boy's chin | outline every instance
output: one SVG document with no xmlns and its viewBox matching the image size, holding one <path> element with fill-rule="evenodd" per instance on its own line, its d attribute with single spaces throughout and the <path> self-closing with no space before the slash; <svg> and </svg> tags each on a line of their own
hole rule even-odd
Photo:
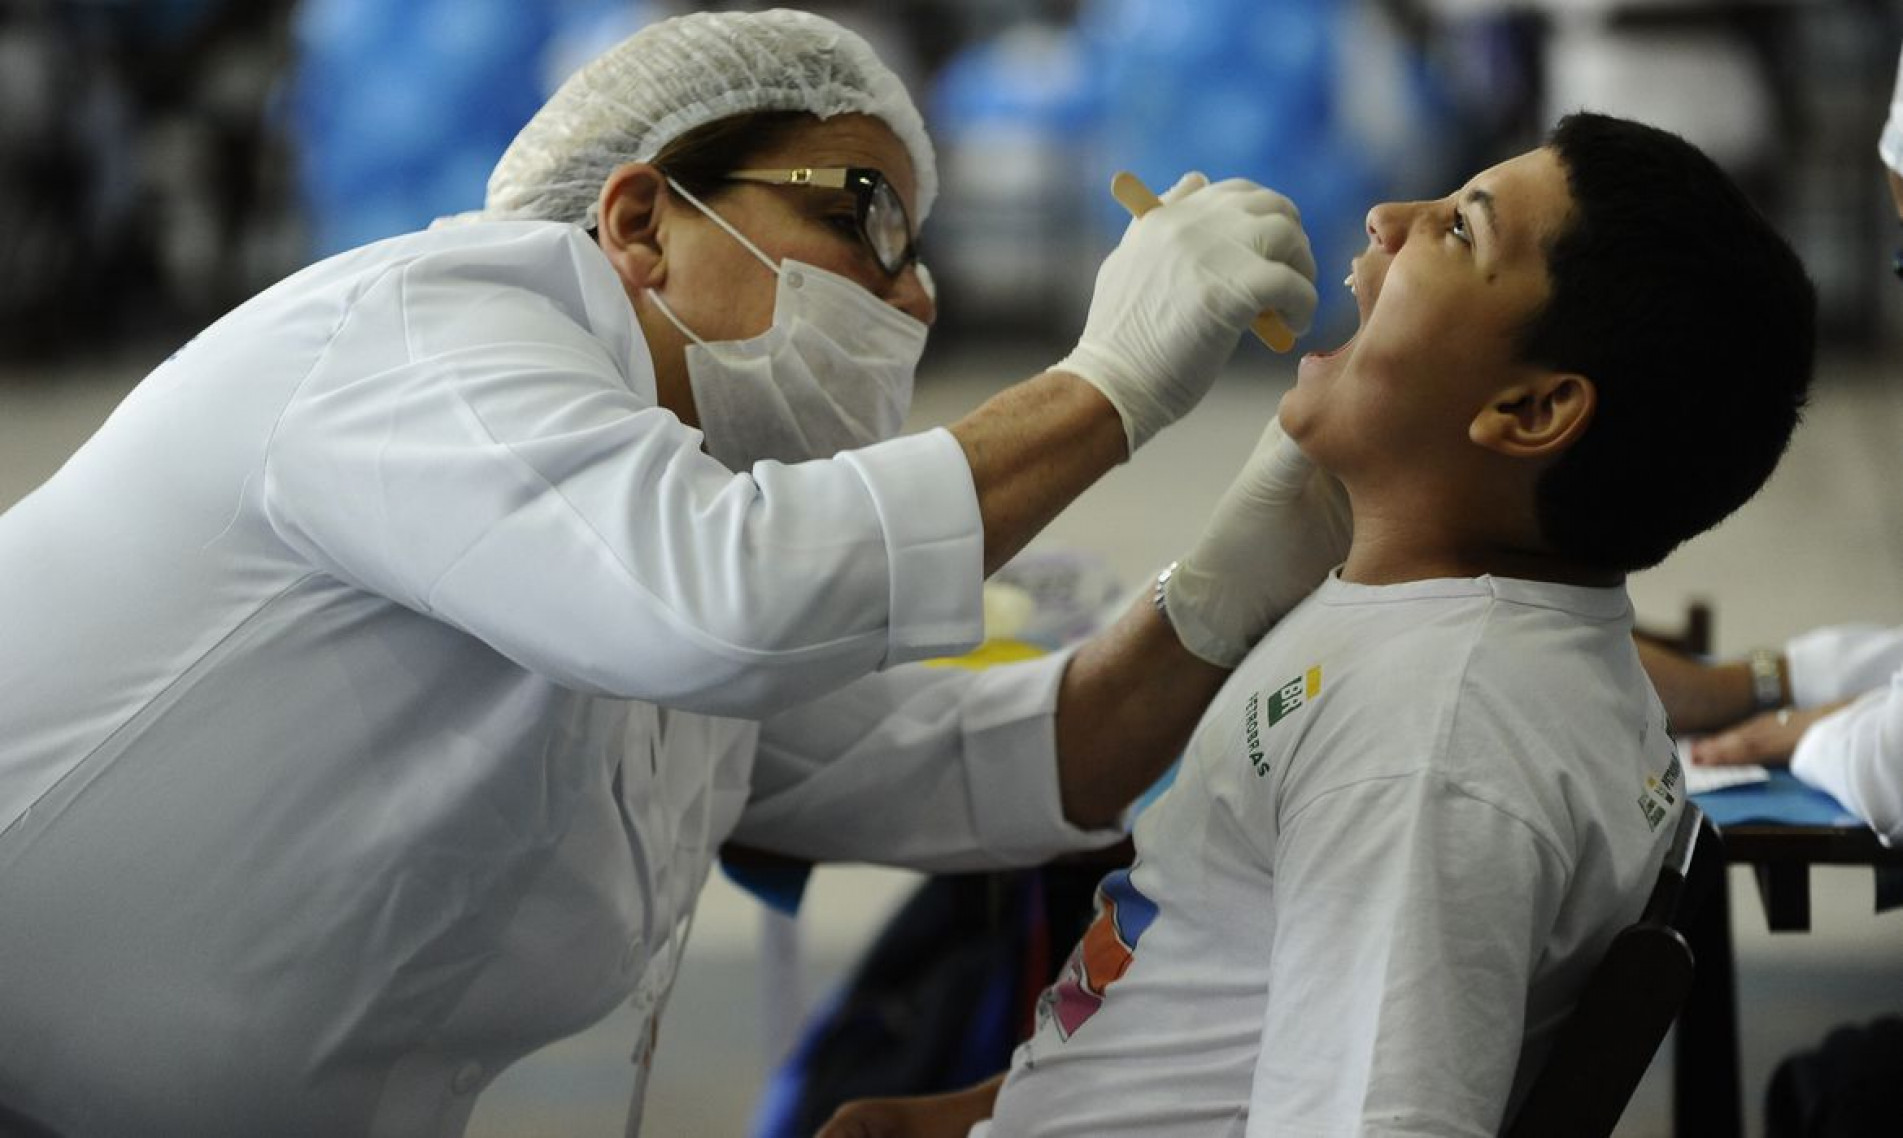
<svg viewBox="0 0 1903 1138">
<path fill-rule="evenodd" d="M 1275 412 L 1277 421 L 1286 437 L 1311 461 L 1315 461 L 1315 455 L 1305 440 L 1314 425 L 1313 408 L 1303 406 L 1303 398 L 1296 388 L 1291 388 L 1283 393 Z"/>
</svg>

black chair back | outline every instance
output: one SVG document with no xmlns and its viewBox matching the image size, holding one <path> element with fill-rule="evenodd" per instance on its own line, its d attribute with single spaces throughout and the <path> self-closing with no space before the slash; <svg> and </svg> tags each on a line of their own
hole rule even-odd
<svg viewBox="0 0 1903 1138">
<path fill-rule="evenodd" d="M 1724 870 L 1724 856 L 1717 831 L 1694 803 L 1686 803 L 1658 878 L 1640 919 L 1620 932 L 1587 981 L 1576 1006 L 1506 1133 L 1512 1138 L 1609 1138 L 1684 1001 L 1691 985 L 1694 961 L 1684 933 L 1691 915 Z"/>
</svg>

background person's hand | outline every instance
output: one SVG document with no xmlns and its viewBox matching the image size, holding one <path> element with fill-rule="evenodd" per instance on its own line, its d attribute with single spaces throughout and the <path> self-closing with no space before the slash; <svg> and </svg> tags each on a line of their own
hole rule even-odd
<svg viewBox="0 0 1903 1138">
<path fill-rule="evenodd" d="M 1165 584 L 1165 608 L 1182 644 L 1200 658 L 1223 667 L 1236 667 L 1270 627 L 1312 591 L 1346 556 L 1352 534 L 1352 519 L 1346 492 L 1335 478 L 1315 466 L 1286 435 L 1277 418 L 1273 417 L 1233 483 L 1219 500 L 1210 522 Z"/>
<path fill-rule="evenodd" d="M 1805 709 L 1783 709 L 1759 714 L 1721 732 L 1691 741 L 1689 745 L 1691 762 L 1701 765 L 1755 765 L 1778 766 L 1788 765 L 1797 745 L 1810 726 L 1845 706 L 1847 701 Z"/>
<path fill-rule="evenodd" d="M 1707 663 L 1642 636 L 1635 638 L 1640 660 L 1664 706 L 1674 733 L 1699 733 L 1719 730 L 1741 724 L 1758 710 L 1750 666 L 1743 661 Z"/>
<path fill-rule="evenodd" d="M 1296 207 L 1284 196 L 1240 178 L 1208 185 L 1200 174 L 1188 174 L 1161 198 L 1164 204 L 1133 222 L 1099 269 L 1083 335 L 1071 353 L 1052 368 L 1077 375 L 1099 389 L 1120 414 L 1131 453 L 1157 432 L 1191 410 L 1207 392 L 1247 326 L 1265 309 L 1273 309 L 1297 335 L 1307 330 L 1317 305 L 1316 265 Z"/>
</svg>

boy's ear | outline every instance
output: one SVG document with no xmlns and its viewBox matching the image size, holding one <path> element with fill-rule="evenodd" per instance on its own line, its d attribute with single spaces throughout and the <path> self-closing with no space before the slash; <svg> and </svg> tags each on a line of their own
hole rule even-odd
<svg viewBox="0 0 1903 1138">
<path fill-rule="evenodd" d="M 598 201 L 597 241 L 630 291 L 659 286 L 665 279 L 666 267 L 660 232 L 660 219 L 667 190 L 665 174 L 649 163 L 631 163 L 616 168 L 605 181 Z"/>
<path fill-rule="evenodd" d="M 1574 373 L 1545 372 L 1500 390 L 1475 417 L 1469 427 L 1470 440 L 1482 447 L 1513 458 L 1556 457 L 1578 441 L 1590 423 L 1596 407 L 1596 388 L 1587 377 Z"/>
</svg>

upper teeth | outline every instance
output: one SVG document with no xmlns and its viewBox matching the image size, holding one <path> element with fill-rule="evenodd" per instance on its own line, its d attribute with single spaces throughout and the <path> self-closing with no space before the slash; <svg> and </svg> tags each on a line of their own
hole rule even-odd
<svg viewBox="0 0 1903 1138">
<path fill-rule="evenodd" d="M 1351 271 L 1344 279 L 1343 283 L 1351 292 L 1355 292 L 1355 285 L 1354 276 Z"/>
</svg>

